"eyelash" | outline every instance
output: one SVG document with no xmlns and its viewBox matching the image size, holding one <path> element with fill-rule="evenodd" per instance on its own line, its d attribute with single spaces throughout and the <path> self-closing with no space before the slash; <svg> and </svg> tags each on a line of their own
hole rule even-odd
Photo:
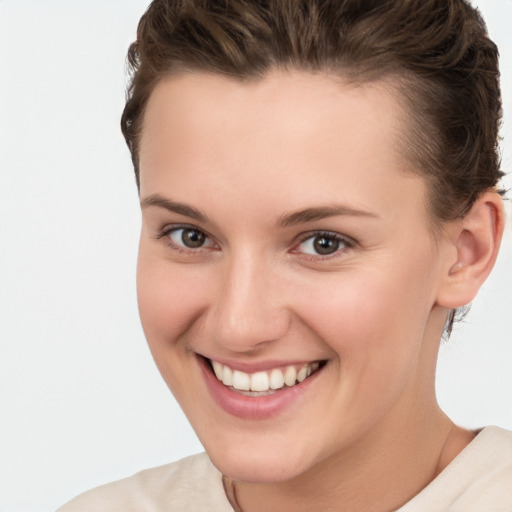
<svg viewBox="0 0 512 512">
<path fill-rule="evenodd" d="M 204 230 L 192 225 L 174 225 L 172 226 L 168 226 L 162 229 L 159 234 L 154 238 L 161 239 L 167 238 L 166 242 L 169 247 L 181 254 L 195 254 L 211 247 L 210 245 L 203 245 L 196 248 L 192 248 L 177 244 L 171 239 L 171 235 L 179 231 L 187 231 L 196 232 L 205 236 L 205 240 L 213 240 Z"/>
<path fill-rule="evenodd" d="M 294 254 L 299 254 L 303 257 L 311 261 L 325 261 L 334 258 L 340 257 L 340 253 L 344 253 L 357 245 L 356 241 L 351 238 L 341 234 L 329 231 L 316 231 L 303 234 L 290 252 Z M 175 225 L 166 227 L 154 238 L 159 239 L 167 238 L 166 242 L 171 248 L 181 254 L 196 254 L 209 249 L 213 246 L 215 247 L 212 237 L 203 230 L 193 225 Z M 172 234 L 182 230 L 184 231 L 188 230 L 194 232 L 204 235 L 205 240 L 211 240 L 211 245 L 202 245 L 196 248 L 187 247 L 184 245 L 179 245 L 170 238 Z M 333 253 L 329 254 L 309 254 L 299 250 L 299 247 L 309 240 L 313 243 L 315 239 L 320 237 L 343 246 L 339 248 L 336 247 Z"/>
<path fill-rule="evenodd" d="M 299 240 L 299 242 L 292 251 L 294 253 L 299 253 L 303 255 L 301 256 L 311 261 L 324 261 L 339 257 L 344 253 L 356 246 L 356 241 L 349 237 L 335 232 L 327 231 L 317 231 L 304 234 Z M 324 255 L 320 254 L 310 254 L 299 251 L 299 247 L 309 240 L 313 243 L 316 238 L 322 238 L 339 243 L 342 247 L 335 249 L 333 253 Z"/>
</svg>

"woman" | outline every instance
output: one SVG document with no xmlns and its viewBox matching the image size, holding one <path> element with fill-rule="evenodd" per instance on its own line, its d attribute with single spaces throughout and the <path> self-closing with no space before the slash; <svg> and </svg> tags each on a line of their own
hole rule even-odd
<svg viewBox="0 0 512 512">
<path fill-rule="evenodd" d="M 472 301 L 496 260 L 504 224 L 496 140 L 501 111 L 496 50 L 477 11 L 461 0 L 398 1 L 314 0 L 154 1 L 142 19 L 129 55 L 133 76 L 121 125 L 131 152 L 140 193 L 143 220 L 138 267 L 139 309 L 146 337 L 158 367 L 207 452 L 86 493 L 60 510 L 77 510 L 360 511 L 509 510 L 512 499 L 512 434 L 492 426 L 475 433 L 454 425 L 436 402 L 433 376 L 442 332 L 450 333 L 457 310 Z"/>
</svg>

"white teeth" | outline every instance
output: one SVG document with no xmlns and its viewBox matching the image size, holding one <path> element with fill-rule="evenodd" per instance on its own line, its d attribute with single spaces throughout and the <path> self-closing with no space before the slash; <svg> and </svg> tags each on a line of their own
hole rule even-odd
<svg viewBox="0 0 512 512">
<path fill-rule="evenodd" d="M 282 371 L 278 369 L 273 369 L 270 374 L 269 385 L 270 383 L 270 388 L 274 390 L 282 388 L 284 385 L 284 377 Z"/>
<path fill-rule="evenodd" d="M 224 385 L 228 386 L 232 386 L 233 384 L 233 371 L 228 366 L 224 366 L 223 368 L 222 381 Z"/>
<path fill-rule="evenodd" d="M 212 364 L 214 372 L 218 380 L 223 380 L 223 365 L 219 363 L 216 361 L 212 361 Z"/>
<path fill-rule="evenodd" d="M 258 396 L 258 393 L 270 393 L 276 390 L 282 389 L 285 385 L 290 387 L 302 382 L 319 368 L 319 362 L 304 365 L 297 371 L 296 367 L 292 365 L 288 366 L 284 369 L 275 368 L 270 371 L 261 371 L 250 374 L 237 370 L 231 368 L 216 361 L 211 360 L 213 370 L 218 380 L 222 382 L 225 386 L 233 388 L 240 391 L 249 396 Z"/>
<path fill-rule="evenodd" d="M 239 390 L 250 391 L 250 377 L 247 373 L 235 370 L 233 372 L 233 382 L 232 384 L 235 389 Z"/>
<path fill-rule="evenodd" d="M 297 374 L 297 378 L 298 382 L 303 382 L 306 378 L 307 376 L 308 366 L 306 365 L 302 367 Z"/>
<path fill-rule="evenodd" d="M 250 380 L 250 389 L 253 391 L 268 391 L 269 387 L 269 377 L 267 373 L 262 371 L 263 372 L 258 372 L 251 375 Z"/>
<path fill-rule="evenodd" d="M 267 392 L 249 391 L 245 391 L 237 390 L 237 392 L 246 396 L 257 397 L 265 395 L 265 396 L 268 395 L 273 394 L 277 391 L 271 390 L 267 390 Z"/>
<path fill-rule="evenodd" d="M 295 383 L 297 375 L 296 372 L 295 367 L 291 366 L 287 366 L 284 376 L 284 381 L 287 386 L 293 386 Z"/>
</svg>

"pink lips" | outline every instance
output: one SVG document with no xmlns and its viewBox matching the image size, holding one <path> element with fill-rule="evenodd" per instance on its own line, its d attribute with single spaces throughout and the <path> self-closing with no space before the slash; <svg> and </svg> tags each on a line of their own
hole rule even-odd
<svg viewBox="0 0 512 512">
<path fill-rule="evenodd" d="M 266 419 L 275 416 L 298 400 L 303 393 L 308 389 L 321 371 L 317 372 L 303 382 L 292 387 L 276 391 L 275 393 L 263 396 L 246 396 L 226 386 L 218 380 L 211 370 L 208 362 L 204 358 L 198 357 L 203 376 L 210 393 L 215 401 L 223 410 L 232 415 L 243 419 L 260 420 Z"/>
</svg>

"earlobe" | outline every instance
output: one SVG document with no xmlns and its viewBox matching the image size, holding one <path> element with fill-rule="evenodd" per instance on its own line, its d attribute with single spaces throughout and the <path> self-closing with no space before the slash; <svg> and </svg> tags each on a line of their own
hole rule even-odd
<svg viewBox="0 0 512 512">
<path fill-rule="evenodd" d="M 438 305 L 451 309 L 455 309 L 468 304 L 473 300 L 494 266 L 498 253 L 504 229 L 504 214 L 502 200 L 498 193 L 490 191 L 482 195 L 473 205 L 467 214 L 457 225 L 452 242 L 455 246 L 456 252 L 456 261 L 450 263 L 439 292 L 437 301 Z"/>
</svg>

